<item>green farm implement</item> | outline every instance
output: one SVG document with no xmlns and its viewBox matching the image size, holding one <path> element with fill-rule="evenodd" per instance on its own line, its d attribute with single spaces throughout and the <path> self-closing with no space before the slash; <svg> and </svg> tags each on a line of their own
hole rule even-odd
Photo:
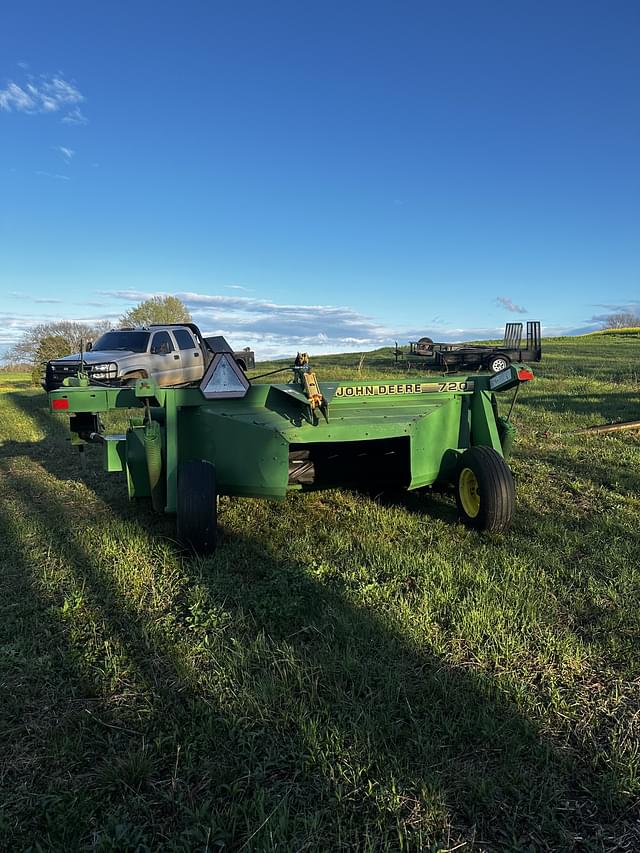
<svg viewBox="0 0 640 853">
<path fill-rule="evenodd" d="M 151 498 L 154 509 L 177 515 L 178 538 L 199 552 L 212 552 L 216 543 L 218 495 L 284 498 L 289 491 L 347 486 L 400 487 L 413 490 L 439 483 L 453 484 L 461 519 L 478 530 L 505 531 L 514 513 L 515 491 L 508 461 L 515 431 L 508 418 L 499 416 L 496 393 L 515 389 L 534 376 L 522 365 L 512 365 L 497 374 L 384 380 L 318 382 L 306 359 L 298 358 L 289 384 L 251 384 L 226 351 L 213 358 L 200 386 L 164 388 L 147 379 L 139 379 L 134 387 L 110 387 L 93 384 L 81 376 L 49 394 L 51 411 L 69 413 L 72 442 L 82 449 L 89 442 L 102 444 L 106 471 L 125 473 L 130 498 Z M 119 409 L 134 410 L 124 434 L 106 434 L 100 414 Z"/>
</svg>

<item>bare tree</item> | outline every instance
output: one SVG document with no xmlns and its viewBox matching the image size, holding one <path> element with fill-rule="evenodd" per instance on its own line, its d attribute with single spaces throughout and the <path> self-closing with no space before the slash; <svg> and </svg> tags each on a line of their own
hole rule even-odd
<svg viewBox="0 0 640 853">
<path fill-rule="evenodd" d="M 636 315 L 631 312 L 621 312 L 609 315 L 604 318 L 602 325 L 603 329 L 616 329 L 640 326 L 640 316 Z"/>
<path fill-rule="evenodd" d="M 60 321 L 40 324 L 25 331 L 23 335 L 6 353 L 3 360 L 7 363 L 24 363 L 34 366 L 41 360 L 40 355 L 43 351 L 43 342 L 49 339 L 55 339 L 57 349 L 66 349 L 70 353 L 79 351 L 81 342 L 85 345 L 110 328 L 111 324 L 105 321 L 91 325 L 74 321 Z"/>
</svg>

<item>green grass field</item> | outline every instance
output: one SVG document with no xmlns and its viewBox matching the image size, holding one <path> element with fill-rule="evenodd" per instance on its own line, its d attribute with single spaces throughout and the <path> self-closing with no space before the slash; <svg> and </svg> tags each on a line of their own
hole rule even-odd
<svg viewBox="0 0 640 853">
<path fill-rule="evenodd" d="M 477 534 L 458 524 L 452 494 L 369 495 L 340 490 L 290 496 L 284 504 L 221 498 L 221 543 L 214 559 L 188 560 L 175 543 L 172 521 L 128 502 L 121 476 L 101 473 L 99 448 L 89 448 L 84 472 L 67 441 L 66 417 L 49 415 L 44 394 L 28 387 L 28 377 L 0 375 L 0 737 L 0 848 L 6 850 L 85 851 L 639 851 L 640 842 L 640 432 L 577 436 L 571 430 L 606 421 L 640 419 L 640 341 L 632 336 L 548 340 L 534 381 L 523 388 L 513 414 L 520 435 L 512 465 L 519 499 L 514 527 L 508 535 Z M 319 378 L 401 372 L 382 354 L 315 359 Z"/>
</svg>

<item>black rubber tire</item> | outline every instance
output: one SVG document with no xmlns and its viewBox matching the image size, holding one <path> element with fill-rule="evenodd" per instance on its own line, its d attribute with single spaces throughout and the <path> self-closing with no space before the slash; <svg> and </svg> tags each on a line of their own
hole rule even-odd
<svg viewBox="0 0 640 853">
<path fill-rule="evenodd" d="M 510 358 L 503 354 L 496 354 L 490 358 L 487 364 L 490 372 L 496 373 L 506 369 L 510 366 L 511 362 Z"/>
<path fill-rule="evenodd" d="M 202 460 L 191 460 L 180 464 L 178 470 L 177 493 L 177 535 L 179 540 L 198 554 L 206 555 L 214 552 L 217 544 L 217 492 L 215 467 L 212 463 Z"/>
<path fill-rule="evenodd" d="M 122 380 L 122 385 L 126 387 L 135 387 L 138 379 L 147 377 L 142 371 L 139 372 L 135 372 L 126 376 Z"/>
<path fill-rule="evenodd" d="M 492 448 L 481 446 L 468 448 L 461 456 L 457 468 L 455 489 L 458 511 L 464 523 L 476 529 L 492 532 L 504 532 L 510 527 L 515 509 L 515 488 L 511 470 L 501 455 Z M 465 469 L 470 469 L 477 481 L 477 494 L 479 498 L 479 508 L 476 515 L 470 515 L 465 508 L 461 494 L 461 480 Z"/>
</svg>

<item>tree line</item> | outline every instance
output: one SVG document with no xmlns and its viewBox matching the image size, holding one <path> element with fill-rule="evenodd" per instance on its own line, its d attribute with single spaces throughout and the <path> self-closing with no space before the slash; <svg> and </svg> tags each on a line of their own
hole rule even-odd
<svg viewBox="0 0 640 853">
<path fill-rule="evenodd" d="M 3 359 L 6 365 L 17 365 L 28 368 L 31 372 L 35 382 L 39 383 L 43 365 L 48 361 L 78 352 L 89 342 L 95 342 L 99 336 L 114 326 L 108 321 L 99 321 L 92 323 L 62 320 L 39 324 L 25 331 L 21 338 L 8 350 Z M 175 296 L 155 296 L 142 302 L 122 315 L 115 325 L 119 327 L 126 326 L 147 326 L 155 324 L 191 322 L 192 318 L 185 304 Z M 618 312 L 606 316 L 602 322 L 602 329 L 640 327 L 640 315 L 629 312 Z"/>
<path fill-rule="evenodd" d="M 94 342 L 105 332 L 114 327 L 110 321 L 98 321 L 94 323 L 63 320 L 38 324 L 25 331 L 21 337 L 6 353 L 3 360 L 8 365 L 17 365 L 30 370 L 35 384 L 39 384 L 44 364 L 48 361 L 78 352 L 90 342 Z M 179 298 L 172 296 L 156 296 L 142 302 L 122 315 L 114 326 L 119 327 L 128 326 L 135 327 L 171 323 L 191 322 L 192 318 L 187 308 Z"/>
<path fill-rule="evenodd" d="M 605 329 L 612 329 L 633 328 L 640 327 L 640 315 L 629 312 L 621 312 L 608 315 L 605 319 L 602 328 Z"/>
</svg>

